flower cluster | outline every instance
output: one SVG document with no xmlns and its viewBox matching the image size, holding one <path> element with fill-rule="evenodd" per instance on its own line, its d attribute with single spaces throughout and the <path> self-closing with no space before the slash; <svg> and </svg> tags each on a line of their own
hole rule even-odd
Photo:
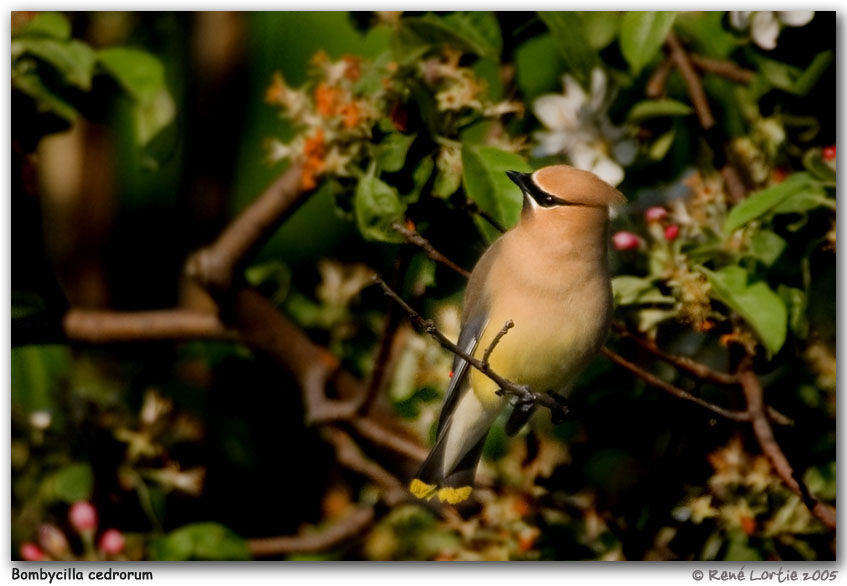
<svg viewBox="0 0 847 586">
<path fill-rule="evenodd" d="M 98 524 L 98 512 L 89 501 L 77 501 L 68 509 L 68 522 L 74 533 L 82 543 L 82 553 L 77 553 L 72 550 L 68 536 L 56 525 L 48 523 L 42 524 L 37 530 L 37 543 L 27 541 L 20 545 L 20 558 L 26 561 L 71 560 L 115 560 L 126 559 L 120 555 L 124 552 L 126 541 L 124 534 L 115 528 L 109 528 L 101 533 L 95 547 L 95 540 Z"/>
<path fill-rule="evenodd" d="M 680 522 L 698 525 L 710 523 L 718 533 L 727 537 L 715 543 L 734 542 L 752 537 L 770 538 L 803 552 L 802 545 L 797 539 L 820 530 L 819 524 L 811 515 L 798 496 L 790 492 L 776 475 L 768 459 L 763 455 L 752 455 L 745 451 L 741 438 L 736 435 L 723 447 L 709 454 L 708 460 L 714 471 L 707 484 L 707 492 L 692 494 L 673 511 L 673 516 Z M 718 552 L 714 551 L 704 557 L 713 559 Z"/>
<path fill-rule="evenodd" d="M 440 119 L 432 121 L 432 127 L 438 129 L 437 142 L 445 142 L 438 159 L 439 168 L 453 166 L 452 149 L 446 143 L 456 138 L 456 130 L 451 123 L 457 114 L 468 112 L 495 121 L 507 114 L 522 114 L 522 103 L 509 101 L 493 102 L 487 97 L 486 84 L 470 68 L 459 66 L 460 51 L 446 47 L 441 55 L 422 60 L 415 66 L 400 67 L 396 62 L 367 61 L 358 57 L 347 55 L 334 62 L 322 50 L 312 58 L 309 82 L 300 88 L 290 88 L 279 71 L 275 74 L 265 96 L 267 102 L 279 108 L 282 117 L 291 121 L 297 134 L 289 143 L 273 138 L 268 141 L 267 146 L 271 163 L 286 159 L 301 159 L 304 165 L 302 188 L 314 189 L 322 175 L 345 177 L 358 175 L 374 156 L 372 140 L 376 128 L 404 133 L 409 130 L 406 105 L 412 84 L 422 85 L 432 92 Z M 512 142 L 505 133 L 494 131 L 491 142 L 515 151 L 523 147 L 522 142 Z"/>
</svg>

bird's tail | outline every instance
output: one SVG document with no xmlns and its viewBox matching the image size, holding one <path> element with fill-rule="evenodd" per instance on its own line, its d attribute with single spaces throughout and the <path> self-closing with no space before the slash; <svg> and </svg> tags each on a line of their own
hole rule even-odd
<svg viewBox="0 0 847 586">
<path fill-rule="evenodd" d="M 477 442 L 458 462 L 451 470 L 444 471 L 444 455 L 447 442 L 447 433 L 442 433 L 415 477 L 410 483 L 409 488 L 413 495 L 424 500 L 435 497 L 439 500 L 451 504 L 457 504 L 467 499 L 471 494 L 477 466 L 481 456 L 487 433 L 482 436 Z"/>
</svg>

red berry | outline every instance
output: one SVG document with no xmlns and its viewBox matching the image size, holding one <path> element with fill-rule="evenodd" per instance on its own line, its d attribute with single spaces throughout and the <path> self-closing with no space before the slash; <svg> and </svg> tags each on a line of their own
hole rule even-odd
<svg viewBox="0 0 847 586">
<path fill-rule="evenodd" d="M 660 206 L 652 206 L 645 211 L 645 218 L 648 223 L 658 222 L 663 220 L 667 217 L 668 213 L 666 209 Z"/>
<path fill-rule="evenodd" d="M 118 554 L 124 549 L 125 543 L 125 539 L 122 533 L 116 529 L 108 529 L 101 535 L 99 543 L 99 547 L 105 554 L 114 555 Z"/>
<path fill-rule="evenodd" d="M 43 561 L 45 558 L 44 552 L 36 545 L 30 542 L 26 542 L 21 545 L 20 549 L 21 557 L 26 561 Z"/>
<path fill-rule="evenodd" d="M 76 501 L 71 507 L 69 511 L 69 517 L 71 524 L 77 531 L 84 532 L 95 530 L 97 525 L 97 514 L 96 510 L 92 504 L 86 501 Z"/>
<path fill-rule="evenodd" d="M 664 233 L 665 239 L 668 241 L 673 241 L 678 235 L 680 230 L 678 225 L 673 224 L 666 227 Z"/>
<path fill-rule="evenodd" d="M 825 161 L 830 161 L 836 159 L 836 145 L 830 145 L 832 146 L 825 147 L 822 151 L 822 156 Z"/>
<path fill-rule="evenodd" d="M 619 231 L 613 235 L 612 239 L 613 245 L 616 250 L 623 251 L 638 249 L 641 245 L 641 241 L 640 237 L 633 233 L 628 231 Z"/>
</svg>

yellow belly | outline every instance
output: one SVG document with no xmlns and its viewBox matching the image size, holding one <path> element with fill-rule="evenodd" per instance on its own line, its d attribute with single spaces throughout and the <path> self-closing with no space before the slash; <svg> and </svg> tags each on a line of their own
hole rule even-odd
<svg viewBox="0 0 847 586">
<path fill-rule="evenodd" d="M 529 385 L 535 392 L 562 391 L 599 348 L 605 336 L 611 311 L 611 300 L 607 280 L 599 278 L 556 296 L 531 294 L 526 289 L 516 288 L 513 293 L 498 296 L 498 303 L 492 306 L 488 323 L 475 353 L 480 358 L 506 320 L 511 319 L 516 324 L 500 341 L 489 359 L 493 370 L 502 376 L 517 383 Z M 483 403 L 490 404 L 502 401 L 496 394 L 497 385 L 487 377 L 474 369 L 470 374 L 471 387 Z"/>
</svg>

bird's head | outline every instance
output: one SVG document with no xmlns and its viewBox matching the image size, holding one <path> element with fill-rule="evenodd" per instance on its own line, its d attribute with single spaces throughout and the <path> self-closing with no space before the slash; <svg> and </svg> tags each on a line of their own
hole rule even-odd
<svg viewBox="0 0 847 586">
<path fill-rule="evenodd" d="M 555 165 L 542 168 L 532 173 L 523 173 L 515 171 L 506 171 L 507 175 L 523 191 L 523 214 L 528 214 L 544 216 L 561 215 L 577 208 L 596 208 L 607 212 L 610 206 L 623 204 L 627 201 L 618 190 L 592 173 L 566 165 Z"/>
<path fill-rule="evenodd" d="M 555 165 L 542 168 L 532 173 L 506 171 L 510 179 L 516 183 L 523 193 L 523 208 L 520 221 L 517 227 L 525 239 L 543 247 L 552 254 L 553 248 L 560 247 L 566 254 L 568 250 L 594 251 L 599 258 L 605 258 L 607 244 L 610 206 L 625 204 L 626 200 L 618 190 L 592 173 L 566 165 Z"/>
</svg>

